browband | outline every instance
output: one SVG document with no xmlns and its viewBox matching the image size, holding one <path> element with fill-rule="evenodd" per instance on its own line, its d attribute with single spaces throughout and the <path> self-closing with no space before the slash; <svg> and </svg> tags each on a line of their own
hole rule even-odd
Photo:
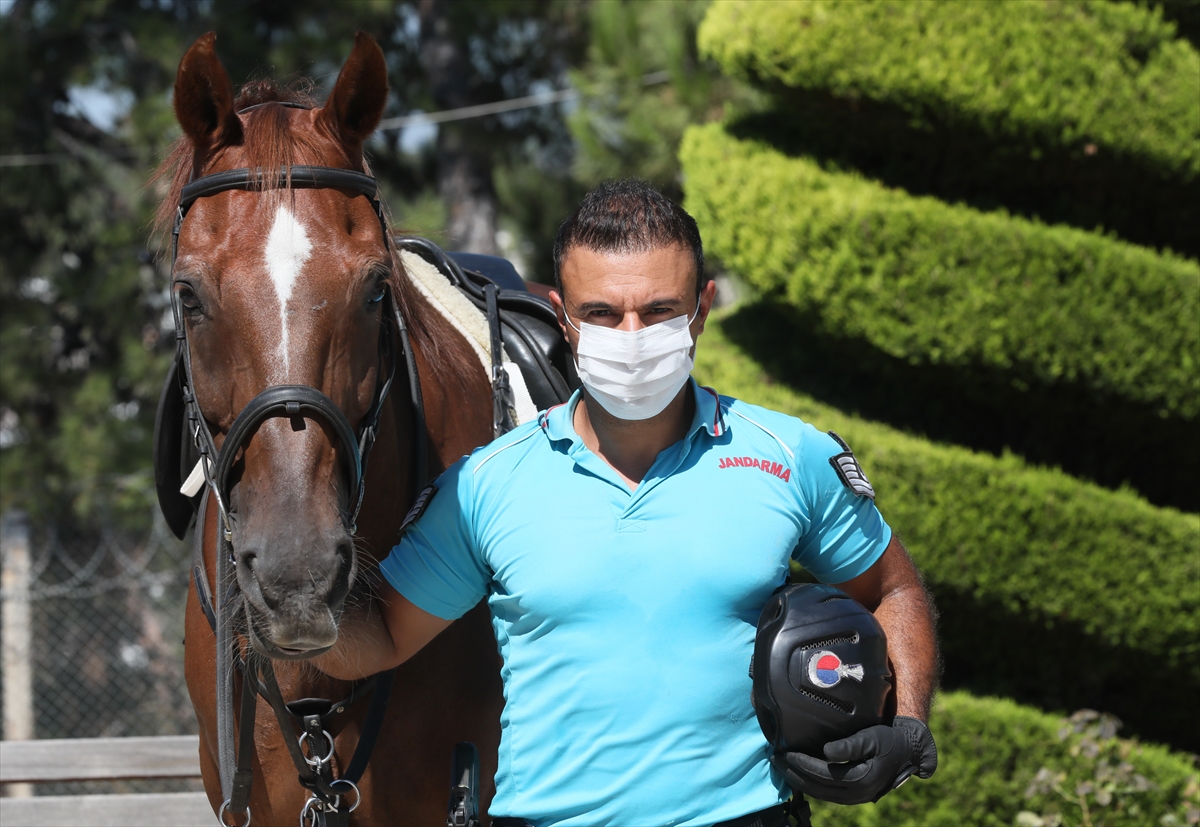
<svg viewBox="0 0 1200 827">
<path fill-rule="evenodd" d="M 377 192 L 377 183 L 374 177 L 356 171 L 320 166 L 299 165 L 280 168 L 273 184 L 278 188 L 333 188 L 353 190 L 375 201 Z M 271 173 L 258 169 L 240 168 L 206 175 L 185 185 L 181 191 L 180 208 L 185 213 L 197 199 L 214 195 L 227 190 L 257 191 L 271 188 L 266 184 Z"/>
<path fill-rule="evenodd" d="M 285 107 L 306 110 L 310 110 L 314 107 L 308 104 L 292 101 L 266 101 L 259 103 L 250 105 L 238 110 L 236 114 L 240 115 L 259 108 L 271 105 L 277 105 Z"/>
</svg>

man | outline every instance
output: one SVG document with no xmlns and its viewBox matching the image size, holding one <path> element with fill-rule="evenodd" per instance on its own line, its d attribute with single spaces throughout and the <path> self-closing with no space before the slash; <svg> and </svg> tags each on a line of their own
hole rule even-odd
<svg viewBox="0 0 1200 827">
<path fill-rule="evenodd" d="M 936 652 L 930 609 L 914 566 L 868 496 L 854 491 L 829 462 L 844 446 L 801 421 L 721 396 L 689 379 L 694 349 L 715 297 L 715 284 L 704 277 L 701 240 L 692 217 L 642 181 L 618 181 L 595 188 L 560 228 L 554 248 L 557 290 L 550 296 L 584 383 L 582 392 L 452 466 L 384 563 L 383 624 L 346 635 L 317 664 L 344 678 L 377 671 L 402 662 L 486 596 L 501 652 L 506 702 L 492 814 L 541 825 L 783 825 L 786 787 L 849 803 L 876 799 L 914 770 L 929 775 L 932 742 L 924 725 L 934 684 Z M 759 610 L 787 577 L 793 557 L 822 581 L 834 583 L 873 611 L 887 633 L 896 689 L 897 722 L 834 744 L 824 758 L 791 754 L 772 757 L 751 708 L 748 671 Z"/>
</svg>

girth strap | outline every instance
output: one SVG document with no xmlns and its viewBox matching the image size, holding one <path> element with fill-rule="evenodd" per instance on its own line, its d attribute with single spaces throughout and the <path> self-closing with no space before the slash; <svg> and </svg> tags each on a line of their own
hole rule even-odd
<svg viewBox="0 0 1200 827">
<path fill-rule="evenodd" d="M 509 378 L 503 364 L 503 350 L 500 326 L 501 322 L 497 302 L 497 286 L 493 283 L 488 283 L 484 289 L 486 301 L 486 310 L 490 333 L 492 373 L 493 421 L 493 436 L 498 437 L 512 430 L 516 425 L 514 397 Z"/>
</svg>

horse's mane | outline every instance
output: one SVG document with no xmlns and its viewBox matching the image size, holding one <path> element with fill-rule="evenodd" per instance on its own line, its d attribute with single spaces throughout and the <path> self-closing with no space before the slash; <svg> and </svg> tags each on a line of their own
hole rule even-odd
<svg viewBox="0 0 1200 827">
<path fill-rule="evenodd" d="M 311 94 L 313 83 L 307 79 L 300 79 L 285 85 L 270 79 L 250 81 L 242 87 L 233 105 L 240 114 L 243 128 L 243 149 L 246 167 L 271 170 L 303 164 L 328 165 L 328 153 L 331 145 L 338 148 L 337 164 L 351 169 L 352 163 L 337 141 L 291 130 L 287 106 L 261 106 L 245 113 L 241 110 L 261 104 L 275 102 L 293 103 L 312 108 L 317 105 Z M 435 374 L 434 381 L 445 387 L 467 388 L 459 371 L 453 370 L 453 358 L 435 333 L 426 314 L 418 312 L 419 294 L 406 276 L 395 244 L 389 244 L 392 261 L 391 285 L 415 346 L 423 353 Z M 172 230 L 182 190 L 192 176 L 196 156 L 191 141 L 184 134 L 171 145 L 165 159 L 150 179 L 150 186 L 165 180 L 168 184 L 155 215 L 154 234 L 164 243 Z M 274 180 L 267 180 L 264 189 L 273 203 L 282 200 L 290 190 L 271 186 Z M 372 174 L 364 159 L 360 171 Z M 391 236 L 391 221 L 385 205 L 385 216 Z M 160 243 L 160 249 L 170 249 L 168 244 Z"/>
</svg>

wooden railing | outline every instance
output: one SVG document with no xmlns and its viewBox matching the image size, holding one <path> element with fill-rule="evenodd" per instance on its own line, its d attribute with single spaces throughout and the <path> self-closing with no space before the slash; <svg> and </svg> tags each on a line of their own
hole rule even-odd
<svg viewBox="0 0 1200 827">
<path fill-rule="evenodd" d="M 34 784 L 52 782 L 200 778 L 197 736 L 166 736 L 80 739 L 55 739 L 20 741 L 0 741 L 0 784 Z M 97 794 L 65 796 L 35 796 L 20 798 L 0 798 L 0 824 L 4 827 L 185 827 L 214 827 L 216 820 L 205 793 L 198 792 L 175 793 Z"/>
</svg>

